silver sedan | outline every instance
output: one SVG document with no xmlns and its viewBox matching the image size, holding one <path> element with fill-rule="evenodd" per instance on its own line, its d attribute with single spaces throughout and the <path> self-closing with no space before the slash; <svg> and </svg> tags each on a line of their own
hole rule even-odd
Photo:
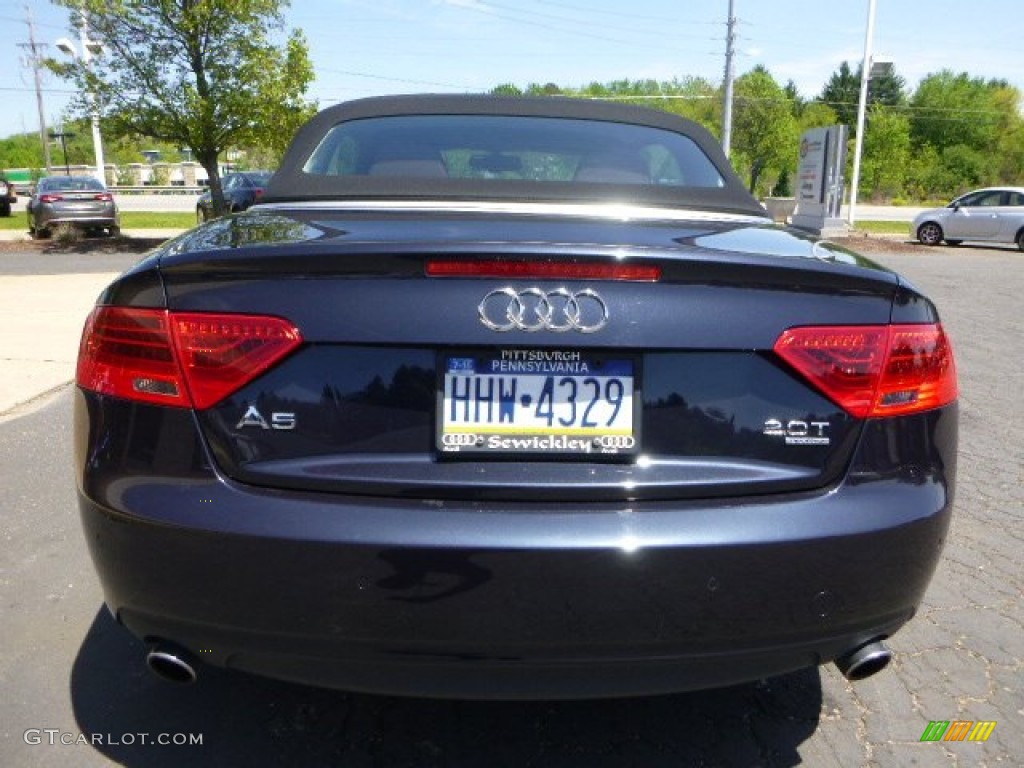
<svg viewBox="0 0 1024 768">
<path fill-rule="evenodd" d="M 113 196 L 100 181 L 92 177 L 50 176 L 40 180 L 27 206 L 28 228 L 33 237 L 46 237 L 57 224 L 68 224 L 86 230 L 106 230 L 113 236 L 120 234 L 120 217 L 118 208 Z"/>
<path fill-rule="evenodd" d="M 1024 251 L 1024 187 L 1003 187 L 982 189 L 967 193 L 955 199 L 946 207 L 923 211 L 912 222 L 910 235 L 926 245 L 936 245 L 943 241 L 954 246 L 966 241 L 988 242 L 1014 244 Z"/>
</svg>

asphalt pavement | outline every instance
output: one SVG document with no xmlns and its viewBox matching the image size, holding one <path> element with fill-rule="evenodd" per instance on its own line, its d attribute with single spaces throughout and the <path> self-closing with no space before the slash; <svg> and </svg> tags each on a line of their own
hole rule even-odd
<svg viewBox="0 0 1024 768">
<path fill-rule="evenodd" d="M 81 322 L 100 285 L 139 256 L 108 253 L 87 261 L 79 254 L 0 253 L 0 379 L 25 366 L 22 354 L 52 356 L 56 385 L 26 383 L 17 406 L 0 406 L 0 451 L 4 490 L 0 534 L 0 766 L 227 766 L 240 765 L 443 766 L 856 766 L 1024 766 L 1024 568 L 1024 437 L 1015 416 L 1024 338 L 1019 299 L 1024 293 L 1024 256 L 1015 250 L 960 247 L 872 256 L 904 273 L 936 300 L 956 350 L 962 387 L 958 503 L 945 555 L 918 616 L 889 642 L 896 656 L 887 671 L 850 685 L 830 666 L 730 689 L 670 696 L 590 702 L 484 703 L 401 699 L 313 689 L 211 669 L 192 687 L 176 687 L 158 680 L 145 670 L 142 647 L 108 617 L 77 520 L 71 453 L 70 410 L 73 355 Z M 924 729 L 934 721 L 995 721 L 987 742 L 920 742 Z"/>
</svg>

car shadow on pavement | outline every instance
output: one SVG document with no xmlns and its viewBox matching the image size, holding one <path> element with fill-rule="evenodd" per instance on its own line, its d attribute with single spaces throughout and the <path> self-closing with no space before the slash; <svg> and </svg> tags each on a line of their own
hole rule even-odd
<svg viewBox="0 0 1024 768">
<path fill-rule="evenodd" d="M 962 243 L 955 246 L 944 244 L 946 248 L 954 248 L 958 250 L 968 251 L 991 252 L 1016 252 L 1020 253 L 1022 249 L 1011 243 Z"/>
<path fill-rule="evenodd" d="M 119 236 L 115 237 L 95 237 L 81 238 L 65 242 L 54 239 L 42 241 L 35 241 L 31 243 L 46 253 L 63 253 L 88 254 L 110 252 L 142 254 L 157 247 L 165 242 L 167 238 L 153 237 L 136 237 Z"/>
<path fill-rule="evenodd" d="M 77 725 L 104 757 L 126 766 L 328 765 L 351 766 L 557 766 L 561 768 L 632 765 L 655 766 L 751 764 L 789 766 L 801 763 L 797 748 L 817 730 L 822 701 L 819 670 L 810 669 L 763 682 L 718 690 L 643 698 L 572 702 L 485 702 L 408 699 L 309 688 L 212 668 L 201 669 L 198 683 L 187 687 L 158 680 L 144 665 L 144 645 L 115 623 L 102 608 L 84 639 L 71 673 L 70 692 Z M 157 744 L 185 740 L 201 734 L 202 745 Z"/>
</svg>

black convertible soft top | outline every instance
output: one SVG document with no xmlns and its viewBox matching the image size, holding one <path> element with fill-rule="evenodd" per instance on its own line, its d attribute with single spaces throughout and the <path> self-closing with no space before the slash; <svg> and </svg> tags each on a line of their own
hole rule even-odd
<svg viewBox="0 0 1024 768">
<path fill-rule="evenodd" d="M 764 216 L 764 209 L 745 189 L 712 135 L 699 124 L 666 112 L 608 101 L 554 97 L 518 97 L 475 95 L 411 95 L 370 98 L 347 102 L 323 110 L 298 131 L 263 198 L 264 203 L 307 201 L 398 201 L 597 202 L 691 209 Z M 625 146 L 630 135 L 663 137 L 665 146 L 690 148 L 676 154 L 693 158 L 703 171 L 678 170 L 688 162 L 665 150 L 661 167 L 670 168 L 669 175 L 637 183 L 624 165 L 588 175 L 578 168 L 571 181 L 550 170 L 558 151 L 586 147 L 588 141 L 605 153 L 604 161 L 610 168 L 617 161 L 611 140 L 600 139 L 606 134 Z M 449 151 L 442 165 L 437 149 L 446 138 L 483 151 L 466 157 Z M 544 136 L 554 149 L 514 144 L 521 133 Z M 387 152 L 389 162 L 372 164 L 373 153 Z M 480 120 L 485 117 L 510 118 L 543 118 L 539 120 Z M 432 148 L 436 161 L 414 152 Z M 458 163 L 464 174 L 448 172 Z M 523 156 L 532 166 L 522 173 Z"/>
</svg>

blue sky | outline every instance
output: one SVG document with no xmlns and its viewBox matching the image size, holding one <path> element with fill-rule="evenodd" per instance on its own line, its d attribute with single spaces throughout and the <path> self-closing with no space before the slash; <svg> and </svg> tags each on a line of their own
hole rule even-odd
<svg viewBox="0 0 1024 768">
<path fill-rule="evenodd" d="M 288 25 L 305 31 L 317 76 L 310 93 L 322 106 L 362 96 L 407 92 L 460 92 L 485 90 L 501 83 L 555 82 L 561 85 L 582 85 L 594 80 L 703 76 L 715 82 L 722 80 L 727 0 L 488 0 L 294 0 L 286 13 Z M 876 58 L 891 60 L 911 87 L 927 74 L 946 67 L 976 76 L 1005 78 L 1024 91 L 1024 7 L 1019 0 L 878 0 L 875 34 Z M 804 96 L 813 97 L 842 60 L 861 60 L 869 1 L 735 0 L 738 29 L 737 75 L 763 63 L 782 84 L 791 78 Z M 22 52 L 15 45 L 28 40 L 24 6 L 32 8 L 39 38 L 55 56 L 54 40 L 68 34 L 68 12 L 43 0 L 0 0 L 0 136 L 38 129 L 31 71 L 14 66 Z M 44 98 L 48 121 L 58 121 L 68 98 L 68 85 L 47 75 Z"/>
</svg>

